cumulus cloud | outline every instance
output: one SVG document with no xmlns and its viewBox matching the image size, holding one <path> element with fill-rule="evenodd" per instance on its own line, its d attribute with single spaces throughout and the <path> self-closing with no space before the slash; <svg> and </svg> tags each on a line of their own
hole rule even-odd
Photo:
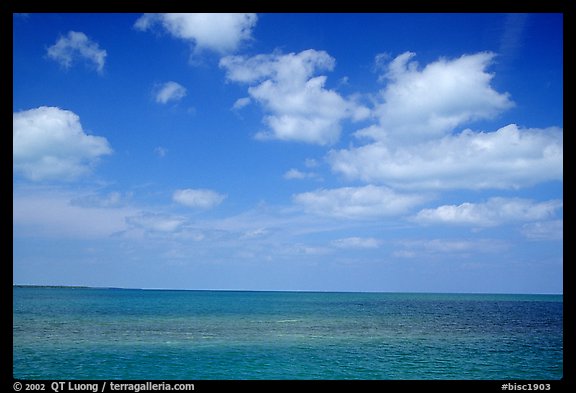
<svg viewBox="0 0 576 393">
<path fill-rule="evenodd" d="M 557 127 L 543 128 L 521 128 L 512 123 L 495 131 L 477 132 L 467 129 L 457 133 L 457 127 L 476 120 L 493 118 L 514 105 L 507 93 L 497 92 L 491 85 L 494 75 L 486 72 L 495 55 L 487 51 L 452 59 L 439 59 L 422 68 L 413 60 L 415 53 L 407 52 L 393 59 L 385 66 L 381 56 L 377 58 L 378 69 L 383 70 L 382 81 L 386 82 L 373 111 L 378 122 L 355 132 L 356 138 L 366 144 L 328 152 L 327 160 L 333 171 L 350 179 L 408 189 L 499 189 L 516 189 L 551 180 L 563 180 L 563 130 Z"/>
<path fill-rule="evenodd" d="M 543 129 L 521 129 L 512 124 L 493 132 L 475 132 L 468 130 L 456 135 L 450 135 L 433 141 L 395 148 L 387 146 L 384 142 L 377 142 L 359 147 L 329 152 L 328 160 L 333 170 L 344 175 L 348 178 L 380 183 L 409 188 L 435 188 L 439 189 L 456 188 L 481 189 L 492 188 L 519 188 L 551 180 L 563 180 L 563 131 L 555 127 Z"/>
<path fill-rule="evenodd" d="M 459 205 L 445 205 L 430 209 L 423 209 L 415 216 L 415 220 L 421 223 L 437 223 L 456 224 L 480 226 L 494 226 L 510 222 L 527 221 L 536 221 L 549 219 L 553 217 L 557 210 L 561 209 L 563 205 L 562 200 L 553 200 L 542 202 L 535 202 L 529 199 L 492 197 L 483 203 L 463 203 Z"/>
<path fill-rule="evenodd" d="M 371 185 L 361 187 L 347 187 L 332 189 L 323 189 L 293 195 L 294 202 L 303 207 L 305 211 L 314 214 L 339 218 L 362 219 L 379 218 L 385 216 L 398 215 L 423 202 L 425 199 L 422 195 L 398 193 L 387 187 L 379 187 Z"/>
<path fill-rule="evenodd" d="M 112 150 L 106 138 L 86 134 L 82 127 L 79 117 L 73 112 L 55 107 L 40 107 L 34 109 L 13 113 L 13 170 L 32 180 L 72 180 L 89 173 L 92 167 L 100 156 L 111 154 Z"/>
<path fill-rule="evenodd" d="M 155 97 L 157 103 L 165 104 L 171 101 L 178 101 L 185 97 L 187 93 L 186 88 L 176 82 L 170 81 L 157 87 Z"/>
<path fill-rule="evenodd" d="M 96 67 L 96 69 L 100 74 L 103 70 L 107 54 L 106 50 L 100 49 L 99 44 L 91 40 L 82 32 L 69 31 L 67 35 L 59 38 L 55 44 L 48 48 L 47 53 L 48 57 L 58 62 L 65 68 L 70 68 L 74 62 L 83 60 Z"/>
<path fill-rule="evenodd" d="M 268 114 L 263 120 L 268 129 L 257 134 L 258 139 L 275 139 L 287 141 L 296 141 L 324 145 L 336 142 L 339 138 L 341 130 L 341 121 L 345 119 L 359 120 L 369 116 L 369 110 L 351 100 L 345 99 L 335 91 L 325 88 L 327 76 L 314 76 L 320 71 L 331 71 L 335 65 L 335 60 L 325 52 L 310 49 L 299 53 L 281 54 L 262 54 L 251 57 L 239 56 L 228 56 L 221 59 L 220 66 L 225 69 L 228 80 L 250 85 L 248 92 L 251 99 L 260 104 Z"/>
<path fill-rule="evenodd" d="M 498 93 L 489 85 L 494 75 L 486 72 L 486 68 L 491 64 L 494 54 L 489 52 L 483 52 L 471 55 L 465 55 L 453 60 L 443 59 L 430 63 L 420 70 L 417 62 L 412 60 L 416 53 L 406 52 L 391 60 L 381 79 L 387 81 L 386 87 L 380 92 L 380 102 L 373 111 L 380 122 L 357 132 L 356 136 L 394 144 L 412 143 L 446 135 L 463 123 L 475 120 L 492 118 L 513 105 L 507 93 Z"/>
<path fill-rule="evenodd" d="M 189 207 L 204 209 L 210 209 L 220 204 L 227 196 L 211 190 L 203 189 L 179 189 L 174 192 L 173 199 L 176 202 Z"/>
<path fill-rule="evenodd" d="M 156 13 L 154 14 L 145 14 L 136 21 L 134 27 L 139 30 L 146 31 L 156 25 L 160 25 L 174 37 L 187 41 L 194 45 L 195 51 L 210 50 L 222 54 L 231 53 L 237 50 L 242 42 L 250 40 L 252 36 L 252 31 L 257 22 L 257 15 L 252 13 Z"/>
</svg>

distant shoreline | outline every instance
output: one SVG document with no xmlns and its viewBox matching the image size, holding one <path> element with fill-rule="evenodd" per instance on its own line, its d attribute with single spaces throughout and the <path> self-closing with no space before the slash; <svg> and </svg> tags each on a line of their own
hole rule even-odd
<svg viewBox="0 0 576 393">
<path fill-rule="evenodd" d="M 18 284 L 14 284 L 13 287 L 16 288 L 56 288 L 77 289 L 117 289 L 115 288 L 100 287 L 80 286 L 57 285 L 40 285 Z"/>
<path fill-rule="evenodd" d="M 310 290 L 260 290 L 238 289 L 198 289 L 164 288 L 134 288 L 112 287 L 100 287 L 73 285 L 46 285 L 24 284 L 13 284 L 13 288 L 41 288 L 64 289 L 101 289 L 124 290 L 160 291 L 192 291 L 215 292 L 275 292 L 298 293 L 351 293 L 366 294 L 370 293 L 379 294 L 383 294 L 387 293 L 394 294 L 413 294 L 450 295 L 540 295 L 563 296 L 563 293 L 499 293 L 477 292 L 420 292 L 416 291 L 412 292 L 394 292 L 358 291 L 332 291 Z"/>
</svg>

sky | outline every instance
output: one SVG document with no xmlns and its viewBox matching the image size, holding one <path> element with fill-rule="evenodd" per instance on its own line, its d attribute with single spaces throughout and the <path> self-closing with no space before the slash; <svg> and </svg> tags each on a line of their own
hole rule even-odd
<svg viewBox="0 0 576 393">
<path fill-rule="evenodd" d="M 184 289 L 408 292 L 563 293 L 563 19 L 561 14 L 393 14 L 281 14 L 30 14 L 13 14 L 13 283 L 18 284 Z"/>
</svg>

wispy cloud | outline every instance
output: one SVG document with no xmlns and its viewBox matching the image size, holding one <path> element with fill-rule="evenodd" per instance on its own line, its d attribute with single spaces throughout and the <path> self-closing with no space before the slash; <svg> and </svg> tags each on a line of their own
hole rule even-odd
<svg viewBox="0 0 576 393">
<path fill-rule="evenodd" d="M 235 110 L 239 110 L 247 106 L 251 103 L 251 101 L 250 97 L 242 97 L 244 98 L 240 98 L 234 102 L 232 109 Z"/>
<path fill-rule="evenodd" d="M 48 57 L 58 62 L 65 68 L 70 68 L 74 62 L 83 60 L 94 66 L 100 74 L 103 70 L 107 54 L 106 50 L 101 49 L 98 44 L 90 39 L 82 32 L 69 31 L 67 35 L 59 38 L 57 42 L 46 50 Z"/>
<path fill-rule="evenodd" d="M 499 54 L 510 59 L 515 57 L 523 45 L 524 36 L 524 32 L 529 19 L 529 14 L 521 13 L 512 13 L 506 15 L 503 30 L 500 41 Z"/>
<path fill-rule="evenodd" d="M 317 173 L 311 172 L 304 172 L 294 168 L 291 169 L 284 173 L 283 177 L 288 180 L 292 180 L 297 179 L 297 180 L 310 179 L 318 178 L 319 177 Z"/>
<path fill-rule="evenodd" d="M 161 146 L 159 146 L 154 149 L 154 154 L 159 157 L 162 158 L 166 156 L 169 150 Z"/>
<path fill-rule="evenodd" d="M 166 214 L 147 212 L 142 212 L 137 215 L 127 217 L 126 220 L 127 224 L 147 231 L 158 232 L 173 232 L 180 228 L 184 223 L 186 221 L 182 218 Z"/>
<path fill-rule="evenodd" d="M 174 192 L 173 197 L 174 201 L 185 206 L 194 208 L 207 209 L 213 208 L 223 202 L 226 196 L 215 191 L 206 189 L 179 189 Z"/>
<path fill-rule="evenodd" d="M 563 222 L 562 218 L 557 220 L 553 220 L 536 222 L 524 224 L 521 229 L 522 234 L 526 237 L 531 240 L 563 240 Z"/>
<path fill-rule="evenodd" d="M 563 204 L 561 200 L 552 200 L 544 202 L 536 202 L 531 200 L 518 198 L 509 198 L 493 197 L 482 203 L 463 203 L 459 205 L 445 205 L 432 209 L 422 209 L 415 217 L 416 221 L 422 223 L 438 223 L 462 225 L 485 226 L 493 226 L 510 222 L 537 221 L 552 218 L 559 209 L 561 209 Z"/>
<path fill-rule="evenodd" d="M 87 208 L 100 208 L 119 207 L 124 206 L 126 202 L 131 198 L 131 194 L 125 194 L 115 191 L 102 195 L 97 193 L 91 193 L 74 198 L 69 201 L 71 205 L 79 206 Z"/>
<path fill-rule="evenodd" d="M 82 191 L 29 186 L 27 187 L 18 187 L 14 190 L 13 201 L 13 221 L 14 229 L 19 235 L 36 236 L 51 238 L 87 238 L 91 239 L 106 238 L 128 229 L 126 218 L 138 213 L 138 209 L 121 203 L 123 197 L 118 193 L 112 193 L 102 196 L 89 192 Z"/>
<path fill-rule="evenodd" d="M 357 219 L 372 219 L 402 214 L 415 206 L 424 202 L 426 198 L 419 194 L 413 194 L 399 193 L 387 187 L 368 185 L 361 187 L 347 187 L 332 189 L 323 189 L 293 195 L 293 201 L 307 212 L 322 216 Z"/>
<path fill-rule="evenodd" d="M 501 240 L 489 239 L 422 239 L 420 240 L 406 240 L 398 242 L 399 248 L 392 252 L 392 256 L 400 258 L 419 258 L 424 256 L 428 257 L 437 255 L 456 254 L 463 257 L 475 255 L 479 253 L 489 253 L 500 252 L 508 247 L 507 243 Z"/>
<path fill-rule="evenodd" d="M 382 242 L 381 240 L 369 237 L 368 238 L 358 237 L 349 237 L 347 238 L 343 238 L 335 240 L 332 243 L 335 247 L 340 248 L 363 249 L 373 249 L 377 248 L 381 246 Z"/>
<path fill-rule="evenodd" d="M 187 93 L 187 89 L 183 86 L 178 83 L 173 81 L 169 81 L 162 84 L 158 86 L 155 90 L 155 99 L 157 103 L 165 104 L 170 102 L 178 101 L 185 97 Z"/>
</svg>

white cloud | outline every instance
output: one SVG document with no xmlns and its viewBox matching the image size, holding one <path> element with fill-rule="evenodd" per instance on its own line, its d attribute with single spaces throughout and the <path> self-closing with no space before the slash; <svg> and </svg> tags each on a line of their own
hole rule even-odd
<svg viewBox="0 0 576 393">
<path fill-rule="evenodd" d="M 399 258 L 416 258 L 418 255 L 415 251 L 411 250 L 397 250 L 392 253 L 392 256 Z"/>
<path fill-rule="evenodd" d="M 308 158 L 308 159 L 305 160 L 304 165 L 308 168 L 315 168 L 319 166 L 319 164 L 317 160 Z"/>
<path fill-rule="evenodd" d="M 510 222 L 546 220 L 553 217 L 557 210 L 562 208 L 563 203 L 559 200 L 552 200 L 544 202 L 535 202 L 531 200 L 518 198 L 506 198 L 494 197 L 483 203 L 465 203 L 458 205 L 445 205 L 432 209 L 422 209 L 415 217 L 416 221 L 422 223 L 435 223 L 458 224 L 480 226 L 493 226 Z"/>
<path fill-rule="evenodd" d="M 284 55 L 276 53 L 250 57 L 238 56 L 228 56 L 221 59 L 220 66 L 226 70 L 228 80 L 250 84 L 248 91 L 250 98 L 261 104 L 267 113 L 263 120 L 268 129 L 257 134 L 257 139 L 275 139 L 325 145 L 336 142 L 339 138 L 341 130 L 340 122 L 345 119 L 359 120 L 369 116 L 369 110 L 350 100 L 345 99 L 336 92 L 325 88 L 326 76 L 313 76 L 319 71 L 331 71 L 335 65 L 335 60 L 325 52 L 312 49 Z"/>
<path fill-rule="evenodd" d="M 286 179 L 305 179 L 307 176 L 307 174 L 300 171 L 296 169 L 291 169 L 285 173 L 283 177 Z"/>
<path fill-rule="evenodd" d="M 173 232 L 179 229 L 185 222 L 182 218 L 162 214 L 146 212 L 142 212 L 137 215 L 131 216 L 126 218 L 126 222 L 130 225 L 147 231 L 158 232 Z"/>
<path fill-rule="evenodd" d="M 165 157 L 168 151 L 169 150 L 161 146 L 159 146 L 154 149 L 154 153 L 159 157 L 161 158 Z"/>
<path fill-rule="evenodd" d="M 493 252 L 497 252 L 501 251 L 507 247 L 506 243 L 500 240 L 486 239 L 475 239 L 471 240 L 453 239 L 429 239 L 424 240 L 407 240 L 399 242 L 401 249 L 393 251 L 392 255 L 401 258 L 412 258 L 442 254 L 458 254 L 462 256 L 466 256 L 475 255 L 479 253 Z"/>
<path fill-rule="evenodd" d="M 339 248 L 369 249 L 372 249 L 380 247 L 381 241 L 377 239 L 373 238 L 349 237 L 347 238 L 337 239 L 332 242 L 333 245 Z"/>
<path fill-rule="evenodd" d="M 389 147 L 383 142 L 377 142 L 359 147 L 329 152 L 328 160 L 333 170 L 342 174 L 351 179 L 359 179 L 369 182 L 384 183 L 398 187 L 413 188 L 467 188 L 471 189 L 504 188 L 502 189 L 524 187 L 550 180 L 563 180 L 563 131 L 555 127 L 544 129 L 520 129 L 513 123 L 494 132 L 474 132 L 467 130 L 459 134 L 409 146 Z"/>
<path fill-rule="evenodd" d="M 156 92 L 155 97 L 157 103 L 165 104 L 171 101 L 178 101 L 185 97 L 187 93 L 186 88 L 179 84 L 172 81 L 170 81 L 163 84 L 158 87 Z"/>
<path fill-rule="evenodd" d="M 243 108 L 251 103 L 251 99 L 248 97 L 244 97 L 235 101 L 235 102 L 233 105 L 232 109 L 237 110 Z"/>
<path fill-rule="evenodd" d="M 92 193 L 86 195 L 82 195 L 76 198 L 71 199 L 70 202 L 72 205 L 90 208 L 95 207 L 101 207 L 105 208 L 112 207 L 117 207 L 122 206 L 124 202 L 131 194 L 124 196 L 119 192 L 110 192 L 109 194 L 103 195 Z"/>
<path fill-rule="evenodd" d="M 513 123 L 494 132 L 475 132 L 468 129 L 455 134 L 456 127 L 476 120 L 493 118 L 514 105 L 507 93 L 499 93 L 490 85 L 494 75 L 485 71 L 496 56 L 488 51 L 452 59 L 440 59 L 421 68 L 413 61 L 414 53 L 407 52 L 391 60 L 385 68 L 381 56 L 377 57 L 377 67 L 384 70 L 382 80 L 388 83 L 380 92 L 380 102 L 376 104 L 373 114 L 379 121 L 353 134 L 360 140 L 367 141 L 366 145 L 328 152 L 327 159 L 334 172 L 343 174 L 348 180 L 356 180 L 408 189 L 487 189 L 491 188 L 510 189 L 530 186 L 544 181 L 563 180 L 563 129 L 555 127 L 542 129 L 520 128 Z"/>
<path fill-rule="evenodd" d="M 211 50 L 220 54 L 231 53 L 237 50 L 241 43 L 252 39 L 252 31 L 257 21 L 257 15 L 252 13 L 165 13 L 161 14 L 145 14 L 138 19 L 134 25 L 136 29 L 144 31 L 148 30 L 155 25 L 160 25 L 174 37 L 190 42 L 194 45 L 195 51 L 206 50 Z"/>
<path fill-rule="evenodd" d="M 99 47 L 98 43 L 91 40 L 82 32 L 69 31 L 66 37 L 60 37 L 54 45 L 48 48 L 47 53 L 48 57 L 56 61 L 66 68 L 70 68 L 74 62 L 83 59 L 95 66 L 97 71 L 101 73 L 104 67 L 107 52 Z"/>
<path fill-rule="evenodd" d="M 305 84 L 316 71 L 331 71 L 335 66 L 335 59 L 324 51 L 318 51 L 311 49 L 296 53 L 283 54 L 279 53 L 267 54 L 262 54 L 251 57 L 241 56 L 229 56 L 225 57 L 220 60 L 220 67 L 224 68 L 228 79 L 232 81 L 251 84 L 271 79 L 267 84 L 278 83 L 287 89 L 290 87 L 297 90 Z"/>
<path fill-rule="evenodd" d="M 94 194 L 82 195 L 77 192 L 58 190 L 48 190 L 36 187 L 19 187 L 14 190 L 13 199 L 13 222 L 15 233 L 22 229 L 22 233 L 33 236 L 37 236 L 77 238 L 98 238 L 107 237 L 127 229 L 126 217 L 136 214 L 136 209 L 121 204 L 121 197 L 115 193 L 111 193 L 105 196 L 99 196 Z"/>
<path fill-rule="evenodd" d="M 365 137 L 395 145 L 423 141 L 444 136 L 463 123 L 475 120 L 492 118 L 513 105 L 507 93 L 498 93 L 490 85 L 493 75 L 486 72 L 495 54 L 486 52 L 462 56 L 454 60 L 440 59 L 419 70 L 417 62 L 410 60 L 416 55 L 411 52 L 405 52 L 391 61 L 382 77 L 389 82 L 380 93 L 382 102 L 376 106 L 374 113 L 379 118 L 379 123 L 357 132 L 356 136 Z"/>
<path fill-rule="evenodd" d="M 299 170 L 293 168 L 289 170 L 282 176 L 286 179 L 289 180 L 297 179 L 300 180 L 305 179 L 316 178 L 319 176 L 315 173 L 311 172 L 303 172 Z"/>
<path fill-rule="evenodd" d="M 203 189 L 179 189 L 174 192 L 173 199 L 176 202 L 189 207 L 207 209 L 217 206 L 226 198 L 226 195 L 221 194 L 211 190 Z"/>
<path fill-rule="evenodd" d="M 560 220 L 555 220 L 536 222 L 524 224 L 521 230 L 522 234 L 529 239 L 534 240 L 563 240 L 563 219 L 558 219 Z"/>
<path fill-rule="evenodd" d="M 269 234 L 269 230 L 265 228 L 256 228 L 258 229 L 251 230 L 246 232 L 240 236 L 240 239 L 249 239 L 260 238 Z"/>
<path fill-rule="evenodd" d="M 13 163 L 14 171 L 22 174 L 30 180 L 69 180 L 77 178 L 90 172 L 91 168 L 100 156 L 110 154 L 112 150 L 105 138 L 86 134 L 83 129 L 78 116 L 73 112 L 54 107 L 40 107 L 34 109 L 13 113 Z"/>
<path fill-rule="evenodd" d="M 387 187 L 380 187 L 370 185 L 362 187 L 348 187 L 333 189 L 324 189 L 293 195 L 294 202 L 303 207 L 305 211 L 319 215 L 340 218 L 362 219 L 379 218 L 403 213 L 414 206 L 424 201 L 424 197 L 420 195 L 410 194 L 400 194 Z"/>
<path fill-rule="evenodd" d="M 392 58 L 391 54 L 384 52 L 386 53 L 381 53 L 376 55 L 374 58 L 373 71 L 376 72 L 384 72 L 380 76 L 378 80 L 380 82 L 382 82 L 386 80 L 386 72 L 388 68 L 390 62 Z"/>
<path fill-rule="evenodd" d="M 499 53 L 502 55 L 510 58 L 515 57 L 518 52 L 523 45 L 525 31 L 529 18 L 529 14 L 515 13 L 506 14 L 502 35 L 500 39 L 500 44 Z"/>
<path fill-rule="evenodd" d="M 291 245 L 287 245 L 285 250 L 282 251 L 288 255 L 297 255 L 316 256 L 320 256 L 332 254 L 333 250 L 331 248 L 319 246 L 312 246 L 304 244 L 299 243 Z"/>
</svg>

